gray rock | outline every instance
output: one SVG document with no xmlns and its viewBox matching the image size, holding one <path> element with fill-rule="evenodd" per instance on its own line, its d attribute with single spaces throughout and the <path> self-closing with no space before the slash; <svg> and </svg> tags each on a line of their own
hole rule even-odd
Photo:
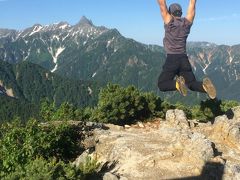
<svg viewBox="0 0 240 180">
<path fill-rule="evenodd" d="M 94 122 L 86 122 L 86 126 L 91 127 L 94 125 Z"/>
<path fill-rule="evenodd" d="M 240 106 L 238 106 L 231 109 L 233 111 L 234 117 L 233 118 L 238 121 L 240 122 Z"/>
<path fill-rule="evenodd" d="M 166 121 L 171 122 L 169 123 L 174 123 L 175 121 L 175 117 L 176 119 L 175 115 L 174 110 L 168 110 L 166 113 Z"/>
<path fill-rule="evenodd" d="M 229 120 L 226 115 L 222 115 L 224 116 L 219 116 L 215 118 L 215 123 L 214 121 L 213 129 L 214 131 L 213 136 L 215 139 L 219 139 L 226 140 L 232 143 L 233 144 L 239 144 L 240 142 L 240 122 L 232 121 L 234 120 Z"/>
<path fill-rule="evenodd" d="M 234 124 L 230 127 L 228 135 L 230 139 L 234 141 L 235 144 L 239 144 L 240 142 L 240 123 L 235 123 L 237 124 Z"/>
<path fill-rule="evenodd" d="M 124 128 L 131 128 L 131 126 L 129 125 L 124 125 Z"/>
<path fill-rule="evenodd" d="M 189 128 L 190 126 L 185 114 L 184 111 L 176 109 L 174 110 L 168 110 L 166 114 L 166 121 L 170 122 L 171 124 L 178 125 L 183 128 Z"/>
<path fill-rule="evenodd" d="M 175 110 L 175 114 L 176 120 L 177 120 L 181 122 L 183 122 L 187 121 L 187 120 L 186 116 L 183 110 L 179 110 L 177 109 Z"/>
<path fill-rule="evenodd" d="M 86 149 L 90 149 L 95 147 L 96 145 L 96 141 L 94 136 L 90 136 L 90 137 L 85 138 L 83 142 L 84 148 Z"/>
<path fill-rule="evenodd" d="M 120 176 L 120 179 L 118 180 L 128 180 L 128 178 Z"/>
<path fill-rule="evenodd" d="M 90 155 L 88 150 L 84 151 L 73 163 L 73 165 L 78 166 L 81 164 L 85 164 L 87 157 Z"/>
<path fill-rule="evenodd" d="M 97 128 L 101 129 L 105 127 L 104 126 L 103 123 L 91 122 L 86 122 L 86 126 L 89 127 L 93 128 Z"/>
<path fill-rule="evenodd" d="M 199 122 L 195 119 L 191 120 L 189 122 L 190 127 L 193 128 L 197 127 L 199 124 Z"/>
<path fill-rule="evenodd" d="M 225 168 L 225 173 L 226 173 L 225 175 L 226 179 L 231 179 L 229 178 L 234 179 L 240 179 L 240 164 L 237 164 L 233 162 L 230 161 L 226 163 Z"/>
<path fill-rule="evenodd" d="M 118 180 L 118 177 L 115 175 L 109 172 L 108 172 L 104 174 L 103 179 L 104 180 Z"/>
<path fill-rule="evenodd" d="M 227 123 L 229 120 L 227 116 L 225 115 L 221 116 L 217 116 L 214 121 L 214 125 L 222 124 L 223 123 Z"/>
<path fill-rule="evenodd" d="M 184 145 L 188 147 L 184 149 L 186 149 L 184 153 L 185 156 L 189 156 L 190 159 L 188 160 L 195 162 L 204 163 L 208 161 L 212 158 L 214 157 L 214 152 L 212 146 L 212 142 L 208 139 L 202 134 L 198 133 L 193 133 L 189 141 Z"/>
<path fill-rule="evenodd" d="M 169 110 L 166 115 L 166 121 L 161 121 L 157 129 L 152 127 L 151 123 L 145 123 L 145 128 L 139 128 L 139 124 L 133 125 L 129 128 L 121 129 L 111 126 L 106 130 L 94 129 L 94 136 L 100 141 L 96 144 L 95 151 L 101 163 L 109 162 L 113 164 L 112 168 L 108 171 L 115 174 L 106 174 L 104 178 L 109 178 L 126 180 L 129 179 L 134 180 L 157 179 L 180 179 L 184 177 L 199 177 L 203 169 L 206 168 L 206 177 L 218 177 L 216 173 L 224 168 L 223 175 L 223 179 L 240 179 L 240 157 L 239 152 L 240 148 L 240 137 L 239 132 L 240 126 L 240 122 L 234 120 L 230 120 L 227 116 L 222 116 L 216 117 L 214 124 L 200 123 L 195 120 L 190 128 L 183 128 L 188 126 L 188 121 L 183 111 L 179 110 Z M 215 169 L 214 163 L 217 165 Z M 113 175 L 116 174 L 121 176 Z"/>
</svg>

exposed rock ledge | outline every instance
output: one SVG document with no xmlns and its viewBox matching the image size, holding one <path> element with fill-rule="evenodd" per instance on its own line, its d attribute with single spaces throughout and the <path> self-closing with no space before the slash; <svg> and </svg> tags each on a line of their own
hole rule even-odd
<svg viewBox="0 0 240 180">
<path fill-rule="evenodd" d="M 146 123 L 140 123 L 136 125 L 122 127 L 108 124 L 106 126 L 110 129 L 104 130 L 100 128 L 94 130 L 95 137 L 91 139 L 95 142 L 95 151 L 91 154 L 97 156 L 99 161 L 103 164 L 106 163 L 112 167 L 109 167 L 109 172 L 104 175 L 103 179 L 140 180 L 178 179 L 240 179 L 240 107 L 236 107 L 230 111 L 227 115 L 216 117 L 214 124 L 208 123 L 202 123 L 192 120 L 187 120 L 183 111 L 179 110 L 169 110 L 166 115 L 166 120 L 156 119 L 155 121 Z"/>
</svg>

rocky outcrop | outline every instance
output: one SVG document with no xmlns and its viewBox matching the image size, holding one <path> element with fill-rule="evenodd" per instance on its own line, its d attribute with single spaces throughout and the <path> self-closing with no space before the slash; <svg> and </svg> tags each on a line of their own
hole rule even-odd
<svg viewBox="0 0 240 180">
<path fill-rule="evenodd" d="M 152 122 L 142 123 L 125 127 L 106 124 L 107 129 L 98 128 L 94 130 L 94 137 L 92 141 L 95 145 L 95 149 L 92 154 L 97 157 L 102 164 L 108 164 L 111 166 L 103 177 L 106 179 L 142 180 L 177 179 L 240 179 L 240 106 L 231 110 L 232 117 L 225 115 L 216 117 L 214 123 L 201 123 L 196 121 L 188 120 L 182 110 L 169 110 L 166 115 L 166 119 L 156 119 Z"/>
</svg>

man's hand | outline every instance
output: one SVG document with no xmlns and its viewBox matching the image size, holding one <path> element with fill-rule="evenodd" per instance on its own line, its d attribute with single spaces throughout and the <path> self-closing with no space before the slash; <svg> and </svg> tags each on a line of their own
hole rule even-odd
<svg viewBox="0 0 240 180">
<path fill-rule="evenodd" d="M 194 20 L 195 15 L 195 11 L 196 1 L 198 0 L 190 0 L 189 3 L 189 5 L 187 13 L 186 19 L 192 23 Z"/>
<path fill-rule="evenodd" d="M 171 16 L 168 11 L 167 5 L 166 4 L 166 0 L 158 0 L 158 4 L 159 4 L 162 17 L 165 24 L 168 24 L 170 21 L 172 17 Z"/>
</svg>

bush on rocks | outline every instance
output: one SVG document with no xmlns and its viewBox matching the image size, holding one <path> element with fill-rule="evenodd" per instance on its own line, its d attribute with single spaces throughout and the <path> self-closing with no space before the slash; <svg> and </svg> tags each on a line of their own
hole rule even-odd
<svg viewBox="0 0 240 180">
<path fill-rule="evenodd" d="M 131 123 L 135 120 L 144 119 L 148 118 L 152 116 L 158 115 L 158 112 L 161 111 L 161 99 L 152 93 L 143 93 L 141 92 L 133 86 L 129 86 L 126 88 L 121 87 L 118 85 L 112 84 L 108 84 L 106 88 L 105 88 L 100 91 L 98 105 L 94 110 L 92 115 L 91 120 L 107 123 L 120 124 L 126 124 Z"/>
</svg>

